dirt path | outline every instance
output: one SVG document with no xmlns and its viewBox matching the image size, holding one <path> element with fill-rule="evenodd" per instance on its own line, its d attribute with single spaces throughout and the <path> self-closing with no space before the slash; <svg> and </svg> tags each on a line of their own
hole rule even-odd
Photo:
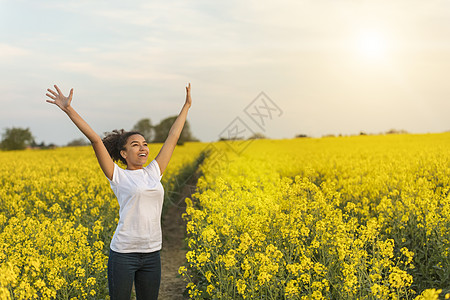
<svg viewBox="0 0 450 300">
<path fill-rule="evenodd" d="M 196 180 L 194 178 L 185 185 L 177 202 L 169 206 L 162 220 L 163 244 L 161 252 L 161 262 L 162 266 L 161 285 L 159 295 L 159 299 L 164 300 L 171 300 L 188 299 L 183 296 L 186 284 L 178 274 L 178 268 L 184 264 L 186 251 L 184 242 L 186 225 L 181 216 L 185 211 L 185 198 L 191 196 L 195 189 Z"/>
</svg>

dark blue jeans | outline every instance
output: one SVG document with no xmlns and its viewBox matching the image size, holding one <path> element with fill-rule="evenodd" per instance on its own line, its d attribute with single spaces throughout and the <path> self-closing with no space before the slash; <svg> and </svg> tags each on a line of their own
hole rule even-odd
<svg viewBox="0 0 450 300">
<path fill-rule="evenodd" d="M 119 253 L 110 249 L 108 264 L 108 280 L 109 292 L 111 300 L 129 300 L 131 296 L 132 286 L 134 281 L 137 300 L 142 299 L 157 299 L 161 280 L 161 264 L 159 251 L 148 253 Z"/>
</svg>

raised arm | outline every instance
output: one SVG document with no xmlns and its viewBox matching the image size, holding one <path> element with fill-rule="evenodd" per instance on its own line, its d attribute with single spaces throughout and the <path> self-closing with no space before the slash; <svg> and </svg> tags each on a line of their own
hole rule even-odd
<svg viewBox="0 0 450 300">
<path fill-rule="evenodd" d="M 48 93 L 46 95 L 53 100 L 45 100 L 49 103 L 57 105 L 61 110 L 65 112 L 68 116 L 84 135 L 88 138 L 92 145 L 98 161 L 102 170 L 106 176 L 111 180 L 113 175 L 114 165 L 113 161 L 110 156 L 100 137 L 84 120 L 73 108 L 71 105 L 73 94 L 73 89 L 71 89 L 68 97 L 65 97 L 60 90 L 56 85 L 54 85 L 56 92 L 50 89 L 47 89 Z"/>
<path fill-rule="evenodd" d="M 158 163 L 160 168 L 161 174 L 163 173 L 167 166 L 170 160 L 174 150 L 180 136 L 186 120 L 188 111 L 191 105 L 192 100 L 191 99 L 191 87 L 190 82 L 186 88 L 186 100 L 184 105 L 180 113 L 170 129 L 168 136 L 165 141 L 160 151 L 155 159 Z"/>
</svg>

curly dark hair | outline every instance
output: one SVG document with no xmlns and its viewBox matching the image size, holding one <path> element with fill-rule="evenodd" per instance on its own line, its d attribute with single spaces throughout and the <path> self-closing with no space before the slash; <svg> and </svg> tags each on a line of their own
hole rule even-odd
<svg viewBox="0 0 450 300">
<path fill-rule="evenodd" d="M 123 129 L 118 130 L 113 130 L 112 132 L 106 133 L 104 138 L 102 140 L 109 154 L 114 161 L 120 161 L 126 165 L 127 163 L 120 153 L 121 150 L 125 150 L 125 146 L 128 138 L 135 134 L 143 135 L 139 132 L 135 131 L 130 131 L 128 132 Z"/>
</svg>

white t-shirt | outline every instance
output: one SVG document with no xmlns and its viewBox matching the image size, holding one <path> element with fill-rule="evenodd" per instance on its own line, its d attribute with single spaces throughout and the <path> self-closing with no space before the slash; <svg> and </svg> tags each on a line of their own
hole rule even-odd
<svg viewBox="0 0 450 300">
<path fill-rule="evenodd" d="M 142 169 L 134 170 L 125 170 L 114 164 L 113 178 L 109 181 L 112 189 L 118 200 L 120 206 L 119 215 L 120 219 L 110 245 L 111 250 L 121 253 L 127 253 L 136 252 L 147 253 L 160 250 L 162 245 L 161 216 L 164 194 L 164 190 L 160 181 L 162 177 L 158 163 L 154 159 L 150 164 Z"/>
</svg>

